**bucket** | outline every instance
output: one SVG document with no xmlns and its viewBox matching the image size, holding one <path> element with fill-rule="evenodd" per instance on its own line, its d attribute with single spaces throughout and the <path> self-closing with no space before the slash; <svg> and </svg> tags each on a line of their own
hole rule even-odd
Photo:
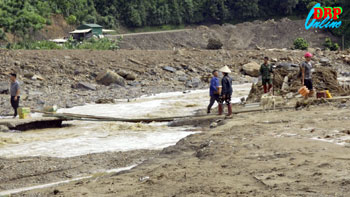
<svg viewBox="0 0 350 197">
<path fill-rule="evenodd" d="M 17 109 L 18 114 L 20 119 L 27 119 L 31 117 L 30 115 L 31 111 L 30 108 L 25 107 L 21 107 Z"/>
<path fill-rule="evenodd" d="M 327 90 L 325 91 L 327 98 L 332 98 L 332 96 L 330 92 L 328 91 L 330 90 Z"/>
<path fill-rule="evenodd" d="M 298 92 L 300 92 L 298 93 L 305 97 L 306 96 L 310 93 L 310 92 L 306 86 L 302 86 L 304 87 L 300 88 Z"/>
</svg>

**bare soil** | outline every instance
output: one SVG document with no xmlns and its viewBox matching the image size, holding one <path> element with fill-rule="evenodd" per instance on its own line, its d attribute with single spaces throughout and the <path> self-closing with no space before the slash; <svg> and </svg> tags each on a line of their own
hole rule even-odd
<svg viewBox="0 0 350 197">
<path fill-rule="evenodd" d="M 237 115 L 222 126 L 215 129 L 190 136 L 180 141 L 174 146 L 165 149 L 156 157 L 127 172 L 100 176 L 90 179 L 46 189 L 31 191 L 16 196 L 52 196 L 55 189 L 57 196 L 316 196 L 346 196 L 350 194 L 348 188 L 349 183 L 348 168 L 350 150 L 348 146 L 349 140 L 336 140 L 342 137 L 349 138 L 348 109 L 338 109 L 337 104 L 319 106 L 313 106 L 307 110 L 299 111 L 279 111 L 263 113 L 254 113 Z M 345 146 L 327 142 L 320 140 L 335 140 L 335 142 L 343 142 Z"/>
</svg>

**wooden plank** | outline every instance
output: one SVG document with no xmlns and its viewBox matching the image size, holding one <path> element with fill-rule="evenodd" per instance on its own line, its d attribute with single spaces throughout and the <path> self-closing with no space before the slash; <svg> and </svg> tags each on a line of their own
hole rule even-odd
<svg viewBox="0 0 350 197">
<path fill-rule="evenodd" d="M 325 100 L 331 100 L 329 101 L 336 100 L 341 100 L 346 99 L 350 99 L 350 96 L 343 96 L 339 97 L 328 98 Z"/>
<path fill-rule="evenodd" d="M 176 119 L 183 118 L 193 118 L 194 116 L 181 116 L 170 117 L 150 118 L 136 118 L 130 119 L 120 118 L 108 117 L 102 116 L 84 115 L 80 114 L 62 113 L 55 113 L 57 114 L 51 113 L 45 113 L 45 116 L 50 117 L 69 118 L 76 120 L 80 120 L 93 121 L 91 120 L 100 121 L 107 121 L 124 122 L 137 123 L 142 122 L 146 123 L 157 122 L 168 122 L 172 121 Z M 200 115 L 202 116 L 196 116 L 194 117 L 202 117 L 205 115 Z"/>
<path fill-rule="evenodd" d="M 124 118 L 119 118 L 102 116 L 86 115 L 81 114 L 63 113 L 44 113 L 46 117 L 55 117 L 65 119 L 71 119 L 83 121 L 102 121 L 123 122 L 137 123 L 141 122 L 145 123 L 158 122 L 169 122 L 173 121 L 177 119 L 196 119 L 206 117 L 207 119 L 208 115 L 200 115 L 180 116 L 168 117 L 146 118 L 132 118 L 128 119 Z M 242 110 L 238 111 L 234 111 L 233 114 L 247 113 L 254 112 L 259 112 L 264 111 L 260 108 L 258 109 Z M 276 108 L 276 110 L 287 109 L 294 109 L 294 107 L 279 107 L 281 108 Z"/>
</svg>

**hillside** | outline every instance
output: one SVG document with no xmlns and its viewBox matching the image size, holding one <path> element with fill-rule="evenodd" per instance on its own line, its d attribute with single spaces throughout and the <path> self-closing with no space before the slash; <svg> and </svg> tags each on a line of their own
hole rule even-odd
<svg viewBox="0 0 350 197">
<path fill-rule="evenodd" d="M 46 1 L 26 0 L 21 1 L 11 0 L 0 0 L 0 40 L 6 40 L 4 32 L 9 33 L 16 37 L 13 40 L 46 38 L 55 36 L 61 31 L 54 29 L 46 29 L 52 25 L 62 25 L 64 22 L 60 24 L 55 24 L 55 20 L 51 20 L 52 16 L 62 15 L 66 23 L 74 26 L 85 23 L 97 23 L 107 28 L 112 28 L 117 29 L 123 27 L 131 28 L 140 27 L 172 25 L 182 25 L 223 24 L 227 23 L 234 24 L 241 22 L 257 20 L 265 21 L 266 19 L 275 18 L 290 17 L 305 18 L 311 8 L 316 2 L 311 0 L 305 0 L 301 1 L 297 0 L 280 1 L 274 0 L 256 0 L 252 1 L 232 0 L 189 0 L 185 1 L 161 0 L 149 0 L 131 1 L 113 0 L 109 1 L 105 0 L 50 0 Z M 333 33 L 339 36 L 345 34 L 348 42 L 350 37 L 349 22 L 350 13 L 348 8 L 350 7 L 349 1 L 343 0 L 338 1 L 322 1 L 323 5 L 331 7 L 342 5 L 344 12 L 341 16 L 343 23 L 342 28 L 333 31 Z M 40 37 L 36 32 L 47 31 L 47 36 Z M 266 31 L 261 29 L 255 29 L 258 31 Z M 277 31 L 283 31 L 283 29 L 277 29 Z"/>
<path fill-rule="evenodd" d="M 221 25 L 201 26 L 195 28 L 182 31 L 177 31 L 161 33 L 154 33 L 132 34 L 125 35 L 119 46 L 123 49 L 134 49 L 161 50 L 177 48 L 196 48 L 205 49 L 207 45 L 209 38 L 216 38 L 222 41 L 225 49 L 254 49 L 258 47 L 269 48 L 289 48 L 293 46 L 293 43 L 296 38 L 301 37 L 305 39 L 309 42 L 311 47 L 318 47 L 323 48 L 322 44 L 324 43 L 326 37 L 330 37 L 335 41 L 340 41 L 329 32 L 321 31 L 304 30 L 304 20 L 292 21 L 286 18 L 278 21 L 273 20 L 248 22 L 242 23 L 235 25 L 227 24 Z M 110 36 L 115 38 L 120 36 Z"/>
</svg>

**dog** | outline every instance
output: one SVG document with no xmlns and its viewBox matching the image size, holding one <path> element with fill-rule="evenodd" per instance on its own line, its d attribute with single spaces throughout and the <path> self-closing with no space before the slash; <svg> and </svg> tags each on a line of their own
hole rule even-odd
<svg viewBox="0 0 350 197">
<path fill-rule="evenodd" d="M 270 110 L 272 108 L 274 111 L 275 109 L 276 104 L 276 100 L 275 96 L 272 96 L 271 93 L 265 93 L 267 94 L 263 94 L 260 101 L 260 106 L 262 106 L 264 112 L 266 112 L 266 110 Z"/>
<path fill-rule="evenodd" d="M 285 101 L 283 97 L 281 96 L 273 96 L 271 92 L 265 94 L 263 94 L 261 98 L 260 105 L 261 106 L 262 106 L 264 112 L 266 112 L 266 110 L 275 110 L 277 105 L 284 105 L 285 103 Z"/>
</svg>

